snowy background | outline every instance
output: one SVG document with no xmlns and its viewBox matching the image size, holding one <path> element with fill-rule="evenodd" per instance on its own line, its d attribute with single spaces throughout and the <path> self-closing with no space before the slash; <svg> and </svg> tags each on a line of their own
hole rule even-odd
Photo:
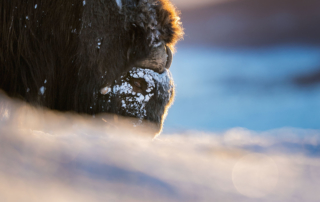
<svg viewBox="0 0 320 202">
<path fill-rule="evenodd" d="M 277 128 L 288 127 L 311 129 L 320 129 L 320 54 L 320 46 L 283 45 L 260 48 L 241 48 L 236 49 L 209 47 L 196 47 L 189 45 L 180 45 L 176 54 L 171 69 L 176 85 L 176 98 L 165 122 L 165 132 L 181 130 L 193 130 L 220 131 L 235 127 L 242 127 L 252 130 L 264 131 Z M 319 78 L 313 78 L 318 74 Z M 307 77 L 311 77 L 310 82 Z"/>
<path fill-rule="evenodd" d="M 316 202 L 320 201 L 320 126 L 320 36 L 320 25 L 319 0 L 294 1 L 290 0 L 206 0 L 199 1 L 173 0 L 182 11 L 182 19 L 185 29 L 185 40 L 178 45 L 171 70 L 176 86 L 176 98 L 165 122 L 163 134 L 153 139 L 141 135 L 140 131 L 131 131 L 123 126 L 105 124 L 101 119 L 114 119 L 106 115 L 96 116 L 96 118 L 37 109 L 23 103 L 8 98 L 0 92 L 0 200 L 5 202 L 20 201 L 40 202 L 45 201 L 231 201 L 243 202 L 258 201 L 290 202 L 299 201 Z"/>
<path fill-rule="evenodd" d="M 198 4 L 176 0 L 177 5 L 182 7 L 182 19 L 185 29 L 185 40 L 179 43 L 171 69 L 176 85 L 176 100 L 171 109 L 165 124 L 165 132 L 192 130 L 221 131 L 235 127 L 242 127 L 252 130 L 263 131 L 277 128 L 288 127 L 311 129 L 320 129 L 320 27 L 319 1 L 309 0 L 304 1 L 272 0 L 202 1 Z"/>
</svg>

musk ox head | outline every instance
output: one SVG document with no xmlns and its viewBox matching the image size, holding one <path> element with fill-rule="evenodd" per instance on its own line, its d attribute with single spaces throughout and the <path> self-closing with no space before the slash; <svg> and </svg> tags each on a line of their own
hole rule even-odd
<svg viewBox="0 0 320 202">
<path fill-rule="evenodd" d="M 94 115 L 104 112 L 139 118 L 135 125 L 143 125 L 144 120 L 155 123 L 160 130 L 167 110 L 173 98 L 174 90 L 172 78 L 169 71 L 175 44 L 183 35 L 180 19 L 173 5 L 167 0 L 59 0 L 55 1 L 47 0 L 22 1 L 17 0 L 0 3 L 0 24 L 2 25 L 0 37 L 0 88 L 12 97 L 17 97 L 35 105 L 61 111 L 71 111 Z"/>
</svg>

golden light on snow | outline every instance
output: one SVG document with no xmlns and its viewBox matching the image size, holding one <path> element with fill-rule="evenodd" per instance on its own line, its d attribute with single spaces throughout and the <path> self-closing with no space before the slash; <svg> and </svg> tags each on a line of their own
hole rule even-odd
<svg viewBox="0 0 320 202">
<path fill-rule="evenodd" d="M 300 129 L 279 129 L 271 131 L 259 132 L 236 128 L 220 133 L 188 132 L 173 134 L 162 134 L 155 138 L 145 135 L 150 133 L 146 131 L 133 130 L 130 126 L 131 120 L 120 116 L 104 115 L 92 117 L 70 113 L 61 113 L 30 106 L 22 102 L 7 98 L 0 93 L 0 201 L 52 202 L 57 201 L 83 201 L 98 202 L 102 201 L 181 202 L 206 201 L 251 202 L 261 201 L 290 202 L 297 200 L 305 202 L 319 202 L 320 170 L 320 131 Z"/>
<path fill-rule="evenodd" d="M 245 196 L 253 198 L 260 198 L 264 197 L 273 191 L 276 186 L 278 179 L 278 170 L 277 166 L 273 160 L 269 157 L 267 155 L 255 153 L 250 153 L 239 160 L 234 167 L 232 174 L 232 178 L 234 185 L 238 192 Z"/>
</svg>

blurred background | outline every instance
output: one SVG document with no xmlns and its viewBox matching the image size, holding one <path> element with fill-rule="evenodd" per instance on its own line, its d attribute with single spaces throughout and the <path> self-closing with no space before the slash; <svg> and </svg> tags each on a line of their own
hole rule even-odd
<svg viewBox="0 0 320 202">
<path fill-rule="evenodd" d="M 197 130 L 217 132 L 236 127 L 243 127 L 251 130 L 262 131 L 278 128 L 289 127 L 312 129 L 320 129 L 320 55 L 320 0 L 196 0 L 171 0 L 181 12 L 181 18 L 185 31 L 184 41 L 179 42 L 171 69 L 176 85 L 176 100 L 170 110 L 164 126 L 164 132 L 168 133 L 189 130 Z"/>
</svg>

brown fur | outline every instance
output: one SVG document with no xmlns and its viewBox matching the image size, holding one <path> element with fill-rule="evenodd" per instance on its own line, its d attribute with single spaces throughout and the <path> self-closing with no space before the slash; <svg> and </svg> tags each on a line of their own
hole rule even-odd
<svg viewBox="0 0 320 202">
<path fill-rule="evenodd" d="M 33 104 L 63 111 L 73 111 L 92 114 L 100 113 L 99 109 L 91 108 L 99 99 L 98 94 L 101 87 L 107 83 L 111 83 L 122 75 L 130 70 L 135 61 L 147 58 L 152 48 L 149 44 L 153 42 L 152 36 L 159 32 L 159 40 L 163 41 L 173 49 L 176 42 L 182 38 L 183 30 L 176 9 L 168 0 L 122 0 L 123 7 L 121 11 L 114 0 L 87 0 L 84 6 L 82 0 L 30 0 L 26 1 L 16 0 L 1 0 L 0 7 L 0 88 L 13 97 L 17 97 Z M 133 51 L 128 61 L 127 51 L 131 47 Z M 97 48 L 100 39 L 101 45 Z M 156 25 L 151 25 L 156 21 Z"/>
</svg>

